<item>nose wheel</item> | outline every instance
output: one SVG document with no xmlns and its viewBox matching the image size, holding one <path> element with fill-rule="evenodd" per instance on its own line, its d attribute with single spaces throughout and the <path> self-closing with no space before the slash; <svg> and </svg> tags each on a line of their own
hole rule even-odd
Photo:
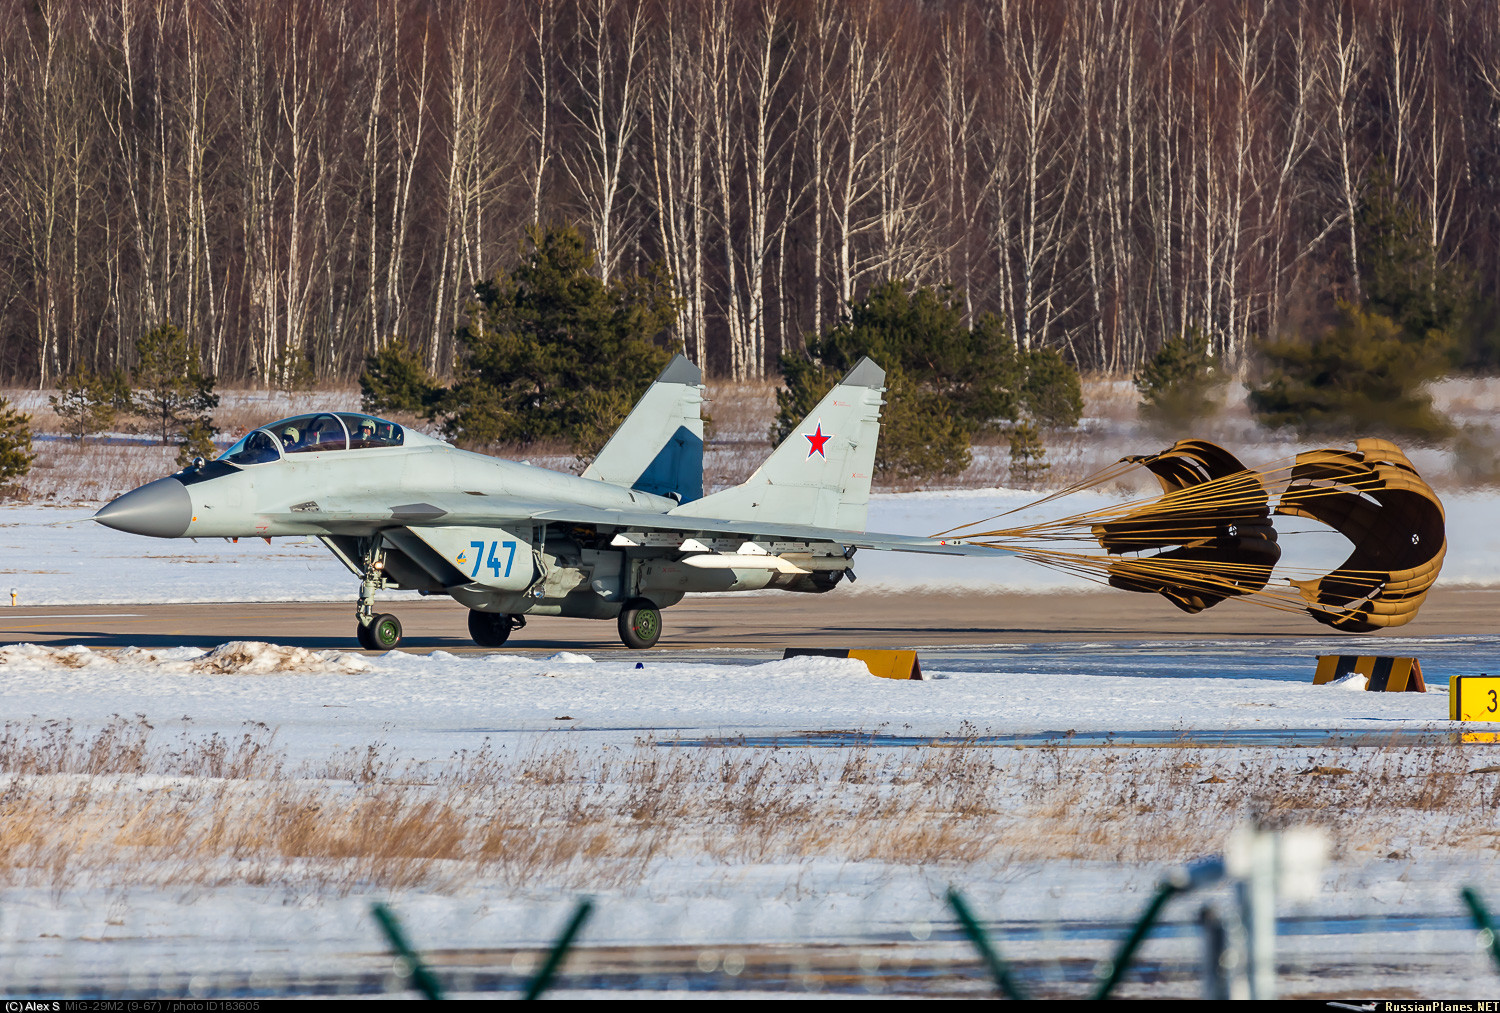
<svg viewBox="0 0 1500 1013">
<path fill-rule="evenodd" d="M 357 638 L 362 647 L 371 650 L 387 651 L 397 647 L 402 637 L 402 627 L 398 618 L 392 614 L 379 614 L 373 616 L 368 624 L 357 625 Z"/>
</svg>

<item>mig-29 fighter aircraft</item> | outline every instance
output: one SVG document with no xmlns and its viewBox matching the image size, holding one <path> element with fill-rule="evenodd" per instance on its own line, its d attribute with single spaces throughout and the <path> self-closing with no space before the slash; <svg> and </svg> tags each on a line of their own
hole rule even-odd
<svg viewBox="0 0 1500 1013">
<path fill-rule="evenodd" d="M 113 529 L 159 537 L 315 536 L 361 581 L 356 612 L 358 641 L 368 649 L 391 649 L 401 641 L 402 625 L 394 615 L 374 613 L 374 591 L 386 587 L 450 596 L 470 609 L 468 628 L 477 645 L 498 648 L 533 615 L 617 619 L 620 637 L 629 648 L 651 648 L 662 633 L 661 611 L 690 593 L 769 589 L 824 593 L 852 574 L 852 556 L 860 548 L 951 554 L 1009 555 L 1004 550 L 917 537 L 864 533 L 885 372 L 868 358 L 857 364 L 744 484 L 703 495 L 702 373 L 680 354 L 669 364 L 581 477 L 472 453 L 388 421 L 355 412 L 310 413 L 253 430 L 212 462 L 202 462 L 125 494 L 99 510 L 93 519 Z"/>
</svg>

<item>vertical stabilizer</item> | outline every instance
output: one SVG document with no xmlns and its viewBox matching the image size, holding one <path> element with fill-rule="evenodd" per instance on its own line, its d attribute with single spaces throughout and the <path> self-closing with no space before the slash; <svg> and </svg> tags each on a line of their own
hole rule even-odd
<svg viewBox="0 0 1500 1013">
<path fill-rule="evenodd" d="M 713 494 L 671 511 L 675 515 L 804 524 L 854 531 L 865 530 L 870 487 L 879 432 L 879 420 L 885 372 L 871 360 L 865 357 L 843 378 L 744 484 Z"/>
<path fill-rule="evenodd" d="M 702 497 L 703 435 L 701 408 L 703 397 L 701 369 L 679 353 L 650 387 L 582 476 L 661 496 L 679 497 L 681 502 L 689 502 Z"/>
</svg>

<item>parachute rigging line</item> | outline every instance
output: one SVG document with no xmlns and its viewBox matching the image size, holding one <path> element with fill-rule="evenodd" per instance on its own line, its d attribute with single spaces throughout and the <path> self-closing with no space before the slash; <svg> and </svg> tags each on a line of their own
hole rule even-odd
<svg viewBox="0 0 1500 1013">
<path fill-rule="evenodd" d="M 1159 594 L 1192 614 L 1234 597 L 1283 611 L 1300 611 L 1333 628 L 1349 632 L 1370 632 L 1410 622 L 1438 577 L 1446 550 L 1444 512 L 1438 497 L 1396 445 L 1380 439 L 1360 439 L 1352 450 L 1332 448 L 1308 451 L 1254 470 L 1214 443 L 1192 439 L 1179 441 L 1159 454 L 1129 456 L 1066 488 L 1011 511 L 942 532 L 933 537 L 1005 549 L 1034 562 L 1125 590 Z M 984 528 L 1004 517 L 1117 481 L 1139 467 L 1152 473 L 1163 494 L 1015 527 Z M 1349 538 L 1354 551 L 1333 571 L 1284 562 L 1274 517 L 1295 517 L 1315 521 Z"/>
</svg>

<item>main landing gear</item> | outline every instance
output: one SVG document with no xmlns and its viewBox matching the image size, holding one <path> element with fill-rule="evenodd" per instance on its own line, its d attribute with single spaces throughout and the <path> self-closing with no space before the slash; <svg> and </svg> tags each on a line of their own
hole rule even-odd
<svg viewBox="0 0 1500 1013">
<path fill-rule="evenodd" d="M 653 647 L 658 641 L 662 631 L 661 611 L 649 600 L 641 598 L 626 601 L 618 618 L 618 628 L 622 642 L 631 649 L 645 649 Z"/>
<path fill-rule="evenodd" d="M 357 622 L 356 635 L 361 647 L 370 650 L 390 651 L 398 645 L 402 637 L 402 627 L 398 618 L 391 614 L 374 614 L 373 609 L 374 592 L 384 586 L 384 551 L 377 538 L 366 553 L 356 613 Z"/>
<path fill-rule="evenodd" d="M 643 598 L 636 598 L 626 602 L 619 615 L 618 625 L 621 641 L 631 649 L 646 649 L 656 645 L 662 632 L 661 612 L 653 602 Z M 471 609 L 468 618 L 468 628 L 475 645 L 486 648 L 499 648 L 504 646 L 512 632 L 526 626 L 526 616 L 494 613 Z"/>
<path fill-rule="evenodd" d="M 511 615 L 470 610 L 468 621 L 469 633 L 477 646 L 489 648 L 499 648 L 505 644 L 511 632 L 525 626 L 525 617 L 521 615 Z"/>
</svg>

